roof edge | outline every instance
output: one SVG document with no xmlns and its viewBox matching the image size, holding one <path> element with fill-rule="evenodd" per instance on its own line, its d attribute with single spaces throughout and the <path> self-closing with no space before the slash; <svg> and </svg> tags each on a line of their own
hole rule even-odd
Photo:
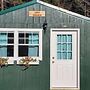
<svg viewBox="0 0 90 90">
<path fill-rule="evenodd" d="M 85 20 L 90 20 L 90 18 L 76 13 L 65 9 L 61 8 L 57 6 L 55 6 L 51 4 L 44 2 L 40 0 L 32 0 L 32 1 L 25 3 L 24 3 L 20 5 L 18 5 L 14 7 L 12 7 L 8 9 L 1 11 L 0 10 L 0 15 L 2 15 L 16 10 L 19 9 L 32 5 L 38 3 L 46 6 L 52 8 L 63 12 L 77 17 L 80 18 L 87 19 Z"/>
<path fill-rule="evenodd" d="M 51 4 L 38 0 L 37 1 L 38 3 L 46 6 L 52 8 L 63 12 L 77 17 L 85 19 L 90 20 L 90 18 L 79 14 L 65 9 L 61 8 L 57 6 L 55 6 Z"/>
<path fill-rule="evenodd" d="M 0 11 L 0 15 L 2 15 L 16 10 L 19 9 L 32 5 L 38 2 L 36 1 L 38 0 L 32 0 L 32 1 L 25 3 L 24 3 L 20 5 L 15 6 L 5 10 Z"/>
</svg>

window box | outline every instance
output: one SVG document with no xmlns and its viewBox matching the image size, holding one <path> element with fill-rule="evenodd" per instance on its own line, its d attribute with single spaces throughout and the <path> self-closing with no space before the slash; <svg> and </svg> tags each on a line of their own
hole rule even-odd
<svg viewBox="0 0 90 90">
<path fill-rule="evenodd" d="M 0 65 L 1 67 L 9 65 L 8 64 L 8 58 L 0 58 Z"/>
</svg>

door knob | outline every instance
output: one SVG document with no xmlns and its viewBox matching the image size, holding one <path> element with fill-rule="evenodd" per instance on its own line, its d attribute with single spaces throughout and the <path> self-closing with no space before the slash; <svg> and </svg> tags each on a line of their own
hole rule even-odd
<svg viewBox="0 0 90 90">
<path fill-rule="evenodd" d="M 55 57 L 52 57 L 53 60 Z"/>
<path fill-rule="evenodd" d="M 52 63 L 55 63 L 55 61 L 52 61 Z"/>
</svg>

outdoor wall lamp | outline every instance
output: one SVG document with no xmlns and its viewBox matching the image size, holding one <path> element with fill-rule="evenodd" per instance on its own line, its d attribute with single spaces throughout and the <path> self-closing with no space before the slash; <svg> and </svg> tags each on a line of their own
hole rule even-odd
<svg viewBox="0 0 90 90">
<path fill-rule="evenodd" d="M 47 21 L 45 20 L 43 24 L 43 29 L 46 33 L 47 27 Z"/>
</svg>

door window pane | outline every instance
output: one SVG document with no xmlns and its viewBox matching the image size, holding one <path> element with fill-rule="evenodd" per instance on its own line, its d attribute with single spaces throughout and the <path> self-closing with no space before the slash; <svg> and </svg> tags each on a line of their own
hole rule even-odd
<svg viewBox="0 0 90 90">
<path fill-rule="evenodd" d="M 72 42 L 72 35 L 67 35 L 67 38 L 68 42 Z"/>
<path fill-rule="evenodd" d="M 57 35 L 57 59 L 63 60 L 67 60 L 72 59 L 72 35 L 68 34 L 70 35 L 66 34 L 67 35 L 63 34 L 59 34 L 61 35 Z"/>
<path fill-rule="evenodd" d="M 57 52 L 57 59 L 61 59 L 61 52 Z"/>
<path fill-rule="evenodd" d="M 66 52 L 67 50 L 67 44 L 65 43 L 63 43 L 63 52 Z"/>
<path fill-rule="evenodd" d="M 67 45 L 68 49 L 68 51 L 72 51 L 72 43 L 68 43 Z"/>
<path fill-rule="evenodd" d="M 67 56 L 68 54 L 67 58 L 69 59 L 72 59 L 72 53 L 70 52 L 68 52 Z"/>
<path fill-rule="evenodd" d="M 63 59 L 67 59 L 67 52 L 63 52 Z"/>
<path fill-rule="evenodd" d="M 60 42 L 61 42 L 61 35 L 57 35 L 57 41 Z"/>
<path fill-rule="evenodd" d="M 61 51 L 61 44 L 59 44 L 61 43 L 57 44 L 57 51 Z"/>
<path fill-rule="evenodd" d="M 60 35 L 61 37 L 61 42 L 67 42 L 67 36 L 65 35 Z"/>
</svg>

